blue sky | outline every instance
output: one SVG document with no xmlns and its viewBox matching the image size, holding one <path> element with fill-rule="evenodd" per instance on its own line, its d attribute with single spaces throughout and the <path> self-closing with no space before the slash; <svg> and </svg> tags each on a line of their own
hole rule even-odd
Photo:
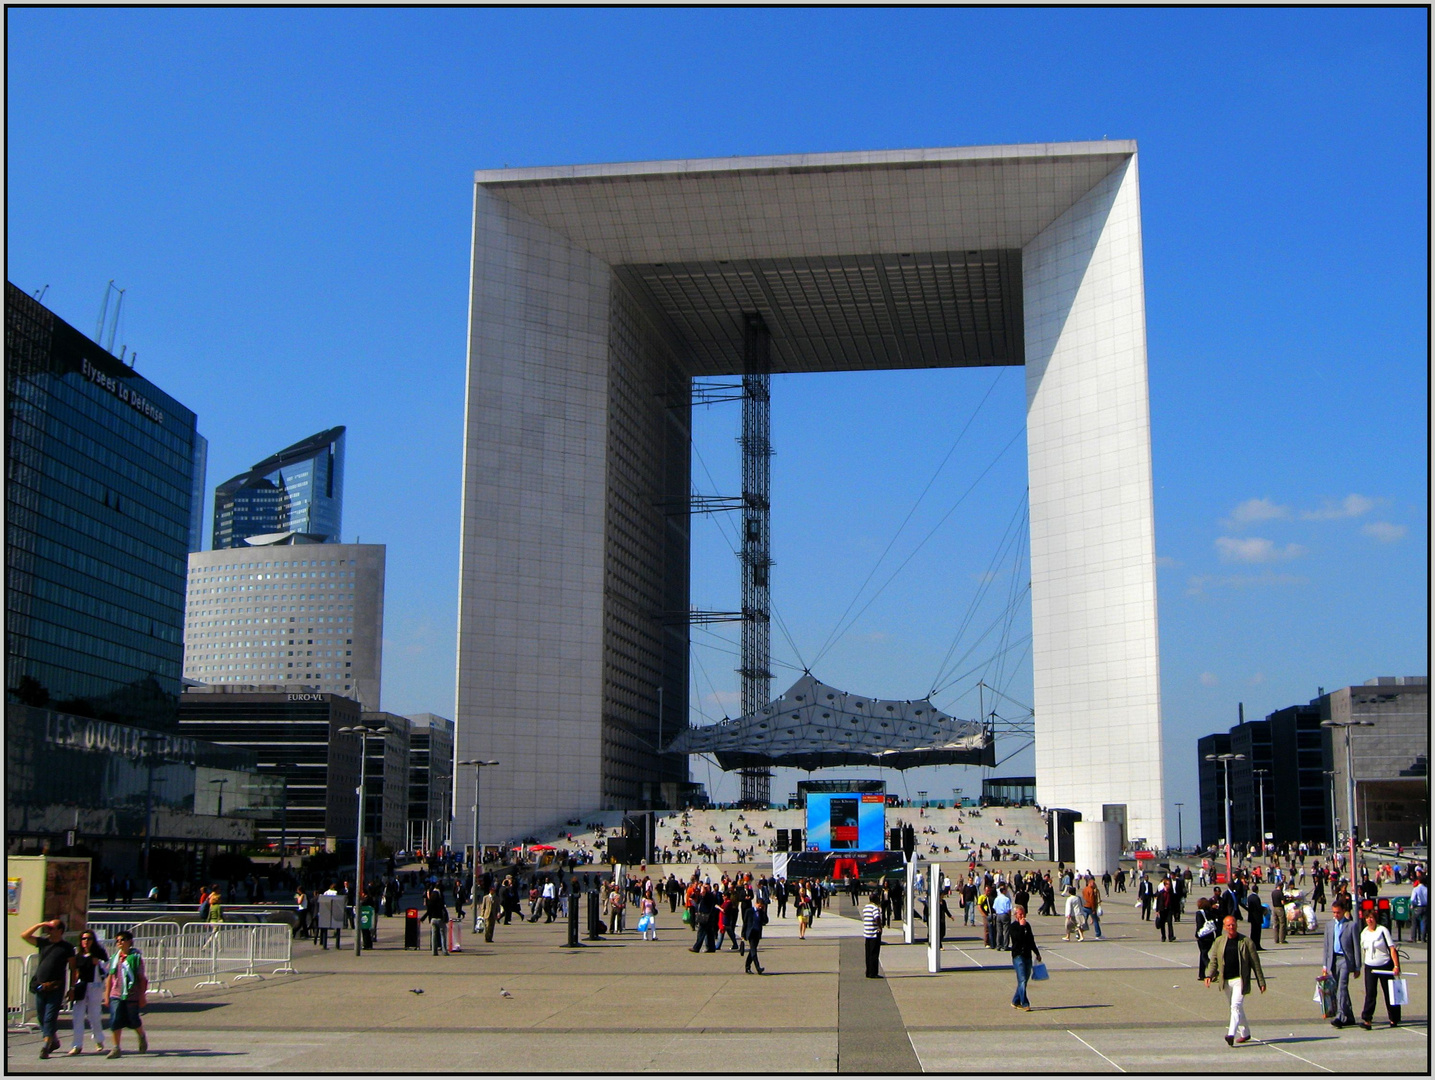
<svg viewBox="0 0 1435 1080">
<path fill-rule="evenodd" d="M 1420 10 L 633 10 L 11 9 L 7 11 L 7 276 L 83 331 L 92 333 L 107 280 L 128 289 L 118 341 L 139 354 L 138 369 L 197 412 L 211 447 L 210 487 L 278 448 L 331 424 L 348 424 L 345 537 L 389 545 L 384 707 L 452 715 L 463 384 L 473 169 L 515 165 L 1115 138 L 1140 142 L 1168 800 L 1186 802 L 1185 838 L 1195 834 L 1194 738 L 1234 723 L 1237 701 L 1254 717 L 1372 675 L 1428 672 L 1427 12 Z M 797 647 L 773 630 L 777 660 L 810 663 L 888 544 L 893 547 L 853 610 L 911 553 L 912 559 L 813 668 L 819 678 L 860 692 L 912 698 L 928 692 L 1024 492 L 1024 441 L 1015 443 L 941 525 L 937 524 L 1022 425 L 1021 372 L 989 370 L 790 377 L 774 380 L 774 601 Z M 703 490 L 736 489 L 736 410 L 700 416 L 694 477 Z M 732 607 L 737 571 L 715 522 L 695 530 L 694 602 Z M 732 709 L 734 659 L 706 641 L 695 649 L 695 703 L 710 719 Z M 1029 704 L 1030 663 L 1018 645 L 977 674 Z M 977 789 L 975 772 L 948 770 L 889 777 L 897 791 Z M 971 625 L 985 627 L 1007 604 L 1013 559 L 1005 559 Z M 977 417 L 894 543 L 893 535 L 973 411 Z M 936 699 L 964 716 L 976 713 L 971 676 Z M 693 773 L 724 796 L 733 786 L 700 762 Z M 1011 644 L 1030 632 L 1022 610 L 1000 638 Z M 1029 750 L 998 772 L 1030 771 Z"/>
</svg>

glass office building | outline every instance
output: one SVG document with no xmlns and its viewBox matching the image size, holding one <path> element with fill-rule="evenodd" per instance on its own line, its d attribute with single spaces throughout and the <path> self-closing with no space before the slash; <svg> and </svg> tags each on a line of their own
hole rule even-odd
<svg viewBox="0 0 1435 1080">
<path fill-rule="evenodd" d="M 215 491 L 212 544 L 214 550 L 242 547 L 248 537 L 290 533 L 300 534 L 316 542 L 339 543 L 341 530 L 345 428 L 341 425 L 309 437 L 255 464 L 251 469 L 221 484 Z"/>
<path fill-rule="evenodd" d="M 202 500 L 205 445 L 197 431 L 195 414 L 7 281 L 6 298 L 6 450 L 7 699 L 111 721 L 154 727 L 172 725 L 181 684 L 187 555 L 196 542 L 196 491 Z"/>
<path fill-rule="evenodd" d="M 254 753 L 259 774 L 281 784 L 280 815 L 256 823 L 263 843 L 313 848 L 348 840 L 351 846 L 358 819 L 356 791 L 360 767 L 359 738 L 339 732 L 339 728 L 360 725 L 363 715 L 359 703 L 342 695 L 317 692 L 258 691 L 251 687 L 190 687 L 181 698 L 179 732 L 184 736 Z"/>
</svg>

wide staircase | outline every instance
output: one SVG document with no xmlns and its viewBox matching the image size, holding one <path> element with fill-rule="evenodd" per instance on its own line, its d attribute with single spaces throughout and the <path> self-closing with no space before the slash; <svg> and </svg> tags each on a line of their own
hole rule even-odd
<svg viewBox="0 0 1435 1080">
<path fill-rule="evenodd" d="M 886 808 L 886 829 L 910 824 L 915 831 L 916 852 L 928 859 L 940 857 L 966 859 L 971 853 L 989 861 L 992 846 L 1001 846 L 1008 858 L 1047 857 L 1046 824 L 1036 807 L 941 808 L 908 806 Z M 656 813 L 656 847 L 660 853 L 666 849 L 672 861 L 684 863 L 765 863 L 775 846 L 777 830 L 805 829 L 805 811 L 787 808 L 761 810 L 699 809 Z M 580 825 L 561 825 L 539 833 L 541 842 L 569 850 L 593 852 L 603 862 L 604 838 L 622 829 L 623 811 L 596 811 L 583 815 Z"/>
</svg>

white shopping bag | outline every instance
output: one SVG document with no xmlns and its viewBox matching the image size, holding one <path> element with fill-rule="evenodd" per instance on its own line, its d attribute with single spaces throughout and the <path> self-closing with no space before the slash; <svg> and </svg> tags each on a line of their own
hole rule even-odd
<svg viewBox="0 0 1435 1080">
<path fill-rule="evenodd" d="M 1390 985 L 1390 1004 L 1395 1007 L 1409 1004 L 1407 981 L 1403 978 L 1392 978 Z"/>
</svg>

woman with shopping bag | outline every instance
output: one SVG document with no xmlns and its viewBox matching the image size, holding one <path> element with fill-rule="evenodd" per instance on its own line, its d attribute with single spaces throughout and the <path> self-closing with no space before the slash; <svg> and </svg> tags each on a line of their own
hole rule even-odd
<svg viewBox="0 0 1435 1080">
<path fill-rule="evenodd" d="M 1376 911 L 1374 906 L 1365 912 L 1366 927 L 1360 933 L 1360 945 L 1364 968 L 1365 998 L 1358 1026 L 1371 1031 L 1377 993 L 1375 984 L 1379 984 L 1380 992 L 1384 994 L 1389 1026 L 1393 1028 L 1399 1025 L 1401 1017 L 1401 1005 L 1395 1001 L 1393 981 L 1400 978 L 1399 953 L 1387 927 L 1379 925 Z"/>
<path fill-rule="evenodd" d="M 1040 951 L 1035 945 L 1032 927 L 1027 921 L 1025 907 L 1018 905 L 1013 908 L 1011 925 L 1008 938 L 1016 980 L 1016 989 L 1011 1002 L 1013 1008 L 1028 1012 L 1032 1010 L 1027 994 L 1027 982 L 1034 977 L 1040 979 L 1046 977 Z M 1041 974 L 1036 974 L 1033 965 L 1033 959 L 1041 968 Z"/>
</svg>

